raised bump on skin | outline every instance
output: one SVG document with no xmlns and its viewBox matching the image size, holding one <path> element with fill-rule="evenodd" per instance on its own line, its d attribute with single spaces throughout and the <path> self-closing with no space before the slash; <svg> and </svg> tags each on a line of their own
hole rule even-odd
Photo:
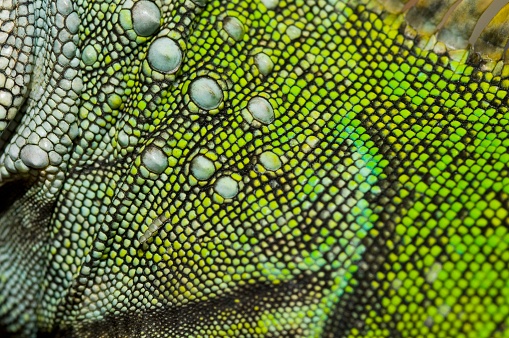
<svg viewBox="0 0 509 338">
<path fill-rule="evenodd" d="M 267 9 L 272 9 L 276 8 L 279 4 L 279 0 L 261 0 L 261 1 Z"/>
<path fill-rule="evenodd" d="M 248 105 L 248 109 L 251 114 L 253 118 L 265 124 L 269 124 L 273 122 L 275 118 L 274 112 L 272 107 L 268 100 L 262 97 L 254 97 L 249 101 Z"/>
<path fill-rule="evenodd" d="M 179 45 L 173 40 L 167 37 L 162 37 L 155 40 L 151 45 L 149 49 L 147 58 L 152 68 L 163 73 L 172 73 L 177 71 L 181 64 L 182 60 L 182 52 Z"/>
<path fill-rule="evenodd" d="M 148 147 L 143 153 L 141 159 L 142 163 L 147 169 L 156 174 L 160 174 L 164 172 L 168 166 L 168 158 L 166 154 L 159 148 L 155 147 Z"/>
<path fill-rule="evenodd" d="M 238 194 L 239 190 L 238 182 L 233 179 L 233 178 L 226 176 L 219 178 L 216 182 L 215 187 L 214 187 L 216 192 L 221 196 L 226 199 L 232 198 L 236 196 Z"/>
<path fill-rule="evenodd" d="M 89 45 L 85 47 L 82 53 L 82 59 L 85 65 L 89 66 L 94 64 L 97 60 L 98 55 L 96 49 L 91 45 Z"/>
<path fill-rule="evenodd" d="M 190 95 L 193 102 L 201 108 L 207 110 L 211 110 L 217 108 L 223 100 L 223 93 L 221 88 L 216 81 L 210 78 L 206 77 L 202 77 L 193 81 L 190 88 Z"/>
<path fill-rule="evenodd" d="M 161 14 L 160 10 L 157 5 L 150 1 L 140 1 L 135 4 L 131 10 L 133 26 L 135 32 L 140 36 L 146 37 L 150 36 L 155 33 L 158 29 L 160 25 L 161 18 Z"/>
<path fill-rule="evenodd" d="M 273 62 L 269 56 L 263 53 L 260 53 L 255 56 L 254 61 L 260 73 L 265 76 L 269 75 L 272 71 L 274 66 Z"/>
<path fill-rule="evenodd" d="M 37 169 L 41 169 L 46 168 L 49 164 L 49 157 L 47 152 L 37 145 L 29 144 L 22 148 L 20 153 L 20 157 L 24 164 L 31 168 Z"/>
<path fill-rule="evenodd" d="M 266 170 L 273 171 L 275 171 L 281 168 L 282 164 L 280 159 L 279 156 L 274 153 L 270 151 L 265 151 L 267 152 L 263 152 L 260 156 L 260 162 Z"/>
<path fill-rule="evenodd" d="M 234 17 L 226 17 L 223 21 L 223 26 L 224 30 L 228 33 L 228 35 L 236 41 L 240 41 L 243 37 L 245 33 L 244 28 L 244 27 L 241 21 Z"/>
<path fill-rule="evenodd" d="M 68 0 L 57 0 L 56 2 L 57 10 L 63 15 L 69 15 L 71 12 L 72 14 L 73 8 L 72 1 Z"/>
<path fill-rule="evenodd" d="M 210 178 L 215 172 L 215 167 L 213 162 L 209 159 L 203 155 L 199 155 L 192 160 L 191 165 L 191 171 L 194 176 L 199 180 L 206 180 Z"/>
</svg>

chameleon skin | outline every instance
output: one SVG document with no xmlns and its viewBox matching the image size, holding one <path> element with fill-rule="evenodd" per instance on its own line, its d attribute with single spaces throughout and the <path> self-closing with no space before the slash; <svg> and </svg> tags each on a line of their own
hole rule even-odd
<svg viewBox="0 0 509 338">
<path fill-rule="evenodd" d="M 57 85 L 45 89 L 46 102 L 30 94 L 24 107 L 2 135 L 0 245 L 0 322 L 5 333 L 25 338 L 45 334 L 61 337 L 509 337 L 509 272 L 508 81 L 482 69 L 483 63 L 470 63 L 421 48 L 418 40 L 404 35 L 404 16 L 383 11 L 371 1 L 160 1 L 91 2 L 79 0 L 60 14 L 79 18 L 80 25 L 67 38 L 75 44 L 76 54 L 68 53 L 73 75 L 67 78 L 75 96 L 62 97 Z M 34 136 L 41 121 L 48 121 L 44 142 Z M 60 97 L 68 102 L 41 116 Z M 58 21 L 51 2 L 46 16 Z M 75 57 L 80 59 L 79 66 L 72 66 Z"/>
</svg>

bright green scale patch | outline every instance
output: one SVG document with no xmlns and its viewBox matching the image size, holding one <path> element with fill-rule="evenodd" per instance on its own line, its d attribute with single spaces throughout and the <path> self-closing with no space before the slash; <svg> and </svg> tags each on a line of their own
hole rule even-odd
<svg viewBox="0 0 509 338">
<path fill-rule="evenodd" d="M 378 277 L 387 283 L 386 291 L 378 291 L 387 310 L 386 315 L 367 320 L 375 335 L 392 336 L 389 332 L 380 328 L 379 323 L 399 321 L 396 327 L 403 336 L 447 336 L 484 337 L 505 336 L 500 329 L 508 315 L 508 272 L 505 266 L 508 256 L 504 253 L 509 243 L 507 205 L 509 182 L 507 175 L 509 113 L 507 107 L 501 105 L 507 93 L 496 84 L 488 84 L 493 78 L 488 74 L 477 73 L 472 67 L 457 67 L 454 71 L 442 66 L 436 56 L 417 50 L 417 55 L 428 56 L 427 60 L 417 59 L 404 51 L 396 57 L 396 62 L 385 65 L 379 87 L 381 93 L 377 115 L 382 115 L 382 123 L 372 119 L 391 142 L 393 155 L 401 161 L 397 169 L 400 185 L 395 199 L 405 203 L 394 216 L 395 241 L 400 243 L 385 266 L 387 275 Z M 360 333 L 354 328 L 350 336 L 355 337 Z M 401 107 L 401 100 L 411 103 Z"/>
</svg>

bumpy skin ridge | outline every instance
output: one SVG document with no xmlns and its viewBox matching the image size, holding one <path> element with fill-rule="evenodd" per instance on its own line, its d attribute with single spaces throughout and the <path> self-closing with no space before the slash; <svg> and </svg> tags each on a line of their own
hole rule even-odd
<svg viewBox="0 0 509 338">
<path fill-rule="evenodd" d="M 409 28 L 403 15 L 385 12 L 382 1 L 265 0 L 261 1 L 78 1 L 74 4 L 63 0 L 43 6 L 51 25 L 41 37 L 40 53 L 51 67 L 35 68 L 27 106 L 8 133 L 1 134 L 5 144 L 0 159 L 0 323 L 6 333 L 26 338 L 44 334 L 59 337 L 503 337 L 509 336 L 509 262 L 508 81 L 486 70 L 487 62 L 429 45 L 433 39 Z M 33 86 L 46 80 L 49 85 L 41 95 Z"/>
</svg>

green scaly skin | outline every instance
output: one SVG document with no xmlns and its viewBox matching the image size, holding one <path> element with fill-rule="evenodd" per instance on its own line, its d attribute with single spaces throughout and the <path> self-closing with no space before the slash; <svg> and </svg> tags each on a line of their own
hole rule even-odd
<svg viewBox="0 0 509 338">
<path fill-rule="evenodd" d="M 80 70 L 68 78 L 75 93 L 65 105 L 50 106 L 60 86 L 48 84 L 49 100 L 38 99 L 36 83 L 44 83 L 35 67 L 23 113 L 3 134 L 0 234 L 0 322 L 4 331 L 19 337 L 35 337 L 39 332 L 66 337 L 509 337 L 509 152 L 508 81 L 480 70 L 479 66 L 418 48 L 415 40 L 403 37 L 404 17 L 374 10 L 373 1 L 322 0 L 254 1 L 154 1 L 161 13 L 160 23 L 138 18 L 131 2 L 77 0 L 63 18 L 79 15 L 79 30 L 68 37 L 78 51 L 66 67 Z M 30 138 L 41 121 L 48 121 L 47 133 L 64 134 L 51 139 L 53 152 Z M 175 44 L 158 57 L 155 40 L 167 37 Z M 52 2 L 42 1 L 48 17 L 58 23 Z M 58 58 L 48 57 L 51 73 L 60 71 Z M 148 35 L 138 23 L 158 28 Z M 17 148 L 12 145 L 19 137 L 28 140 Z M 52 54 L 49 42 L 38 49 Z M 40 118 L 40 110 L 49 105 L 49 113 Z"/>
</svg>

